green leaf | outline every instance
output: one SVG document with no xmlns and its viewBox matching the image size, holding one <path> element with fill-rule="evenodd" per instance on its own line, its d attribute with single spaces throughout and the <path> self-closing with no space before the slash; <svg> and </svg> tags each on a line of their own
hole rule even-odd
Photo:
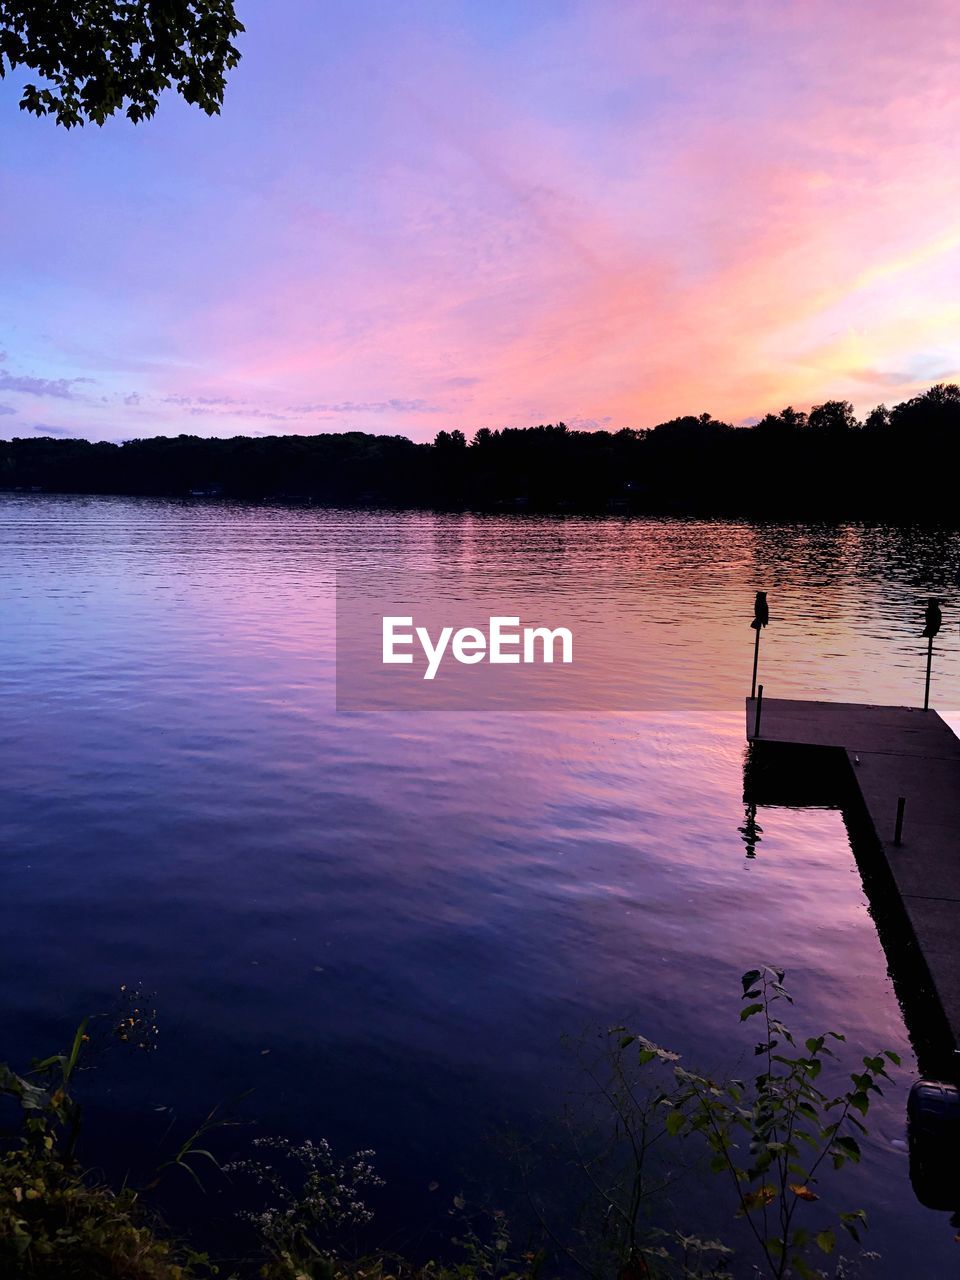
<svg viewBox="0 0 960 1280">
<path fill-rule="evenodd" d="M 815 1239 L 818 1246 L 824 1254 L 829 1254 L 833 1252 L 836 1244 L 836 1239 L 835 1232 L 831 1229 L 826 1229 L 821 1231 L 816 1235 Z"/>
<path fill-rule="evenodd" d="M 674 1109 L 667 1114 L 665 1121 L 665 1128 L 668 1134 L 675 1136 L 682 1130 L 685 1124 L 685 1118 L 682 1112 Z"/>
<path fill-rule="evenodd" d="M 865 1211 L 861 1209 L 859 1210 L 842 1213 L 839 1216 L 842 1224 L 858 1242 L 860 1238 L 856 1225 L 858 1223 L 865 1227 L 867 1226 L 867 1216 Z"/>
<path fill-rule="evenodd" d="M 63 1076 L 65 1083 L 70 1080 L 77 1063 L 84 1040 L 88 1019 L 84 1018 L 77 1027 L 69 1055 L 64 1063 Z"/>
<path fill-rule="evenodd" d="M 0 1091 L 7 1093 L 16 1098 L 23 1110 L 30 1111 L 44 1111 L 50 1106 L 50 1098 L 46 1091 L 14 1073 L 4 1066 L 0 1070 Z"/>
<path fill-rule="evenodd" d="M 740 1020 L 742 1022 L 762 1011 L 764 1007 L 762 1003 L 754 1003 L 747 1006 L 740 1011 Z"/>
<path fill-rule="evenodd" d="M 847 1153 L 852 1160 L 859 1161 L 861 1157 L 861 1151 L 859 1145 L 853 1137 L 845 1135 L 841 1137 L 836 1138 L 835 1143 Z"/>
</svg>

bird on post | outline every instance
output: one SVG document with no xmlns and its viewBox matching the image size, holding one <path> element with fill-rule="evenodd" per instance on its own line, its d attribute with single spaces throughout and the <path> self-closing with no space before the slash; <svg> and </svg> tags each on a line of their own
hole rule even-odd
<svg viewBox="0 0 960 1280">
<path fill-rule="evenodd" d="M 769 608 L 767 602 L 766 592 L 762 591 L 757 591 L 754 606 L 754 618 L 750 627 L 758 632 L 769 624 Z"/>
<path fill-rule="evenodd" d="M 922 633 L 923 637 L 931 639 L 937 635 L 941 628 L 942 622 L 942 615 L 938 598 L 930 596 L 925 613 L 925 627 Z"/>
</svg>

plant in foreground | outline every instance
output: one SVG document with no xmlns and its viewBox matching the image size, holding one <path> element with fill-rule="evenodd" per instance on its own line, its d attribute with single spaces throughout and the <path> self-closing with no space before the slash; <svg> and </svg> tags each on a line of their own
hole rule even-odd
<svg viewBox="0 0 960 1280">
<path fill-rule="evenodd" d="M 204 1255 L 177 1250 L 171 1242 L 158 1237 L 144 1219 L 137 1192 L 127 1187 L 116 1193 L 87 1175 L 74 1159 L 81 1111 L 70 1090 L 89 1039 L 86 1019 L 77 1029 L 69 1052 L 37 1060 L 25 1076 L 0 1063 L 0 1094 L 18 1108 L 20 1124 L 16 1132 L 4 1140 L 0 1166 L 0 1275 L 55 1280 L 179 1280 L 208 1273 Z"/>
<path fill-rule="evenodd" d="M 850 1087 L 833 1094 L 819 1084 L 823 1069 L 836 1057 L 832 1045 L 843 1044 L 845 1037 L 835 1031 L 805 1039 L 801 1047 L 778 1013 L 779 1002 L 792 1003 L 781 970 L 765 967 L 744 973 L 741 1022 L 756 1020 L 763 1030 L 754 1051 L 762 1067 L 751 1081 L 719 1080 L 684 1068 L 678 1055 L 622 1028 L 614 1028 L 619 1088 L 616 1099 L 620 1123 L 635 1155 L 631 1205 L 639 1206 L 645 1194 L 644 1155 L 651 1145 L 664 1139 L 706 1143 L 710 1171 L 726 1179 L 756 1247 L 758 1271 L 776 1280 L 793 1275 L 805 1280 L 824 1275 L 821 1264 L 837 1249 L 837 1226 L 858 1243 L 867 1218 L 862 1209 L 825 1213 L 821 1201 L 818 1183 L 825 1169 L 840 1170 L 861 1160 L 858 1137 L 866 1133 L 865 1118 L 891 1063 L 899 1066 L 899 1055 L 889 1050 L 863 1057 L 861 1065 L 849 1075 Z M 666 1271 L 678 1252 L 662 1239 L 650 1245 L 636 1231 L 636 1214 L 624 1216 L 628 1263 L 642 1262 L 648 1275 Z M 639 1101 L 634 1085 L 659 1072 L 648 1094 Z M 714 1270 L 680 1270 L 680 1274 L 726 1275 L 717 1262 Z M 801 1219 L 816 1215 L 821 1221 L 809 1228 Z M 834 1273 L 842 1275 L 847 1264 L 839 1259 Z M 623 1055 L 632 1055 L 632 1072 Z"/>
<path fill-rule="evenodd" d="M 588 1276 L 629 1280 L 682 1276 L 684 1280 L 809 1279 L 827 1274 L 850 1280 L 869 1253 L 850 1263 L 837 1253 L 837 1227 L 858 1241 L 866 1220 L 862 1210 L 828 1211 L 820 1190 L 823 1174 L 857 1162 L 870 1104 L 898 1056 L 890 1050 L 864 1058 L 841 1092 L 829 1091 L 821 1079 L 840 1068 L 833 1052 L 845 1039 L 835 1031 L 807 1039 L 800 1044 L 778 1014 L 782 1002 L 792 1003 L 781 971 L 764 967 L 744 974 L 741 1022 L 763 1028 L 754 1050 L 761 1068 L 751 1080 L 721 1080 L 683 1067 L 679 1055 L 619 1026 L 610 1033 L 605 1074 L 591 1073 L 604 1113 L 605 1142 L 578 1146 L 574 1163 L 600 1212 L 558 1232 L 537 1216 L 556 1249 L 551 1270 L 564 1272 L 564 1258 Z M 176 1248 L 146 1223 L 139 1194 L 128 1187 L 116 1193 L 87 1176 L 74 1158 L 81 1112 L 70 1091 L 82 1057 L 91 1047 L 86 1021 L 78 1029 L 68 1052 L 37 1061 L 25 1076 L 0 1063 L 0 1096 L 17 1104 L 21 1126 L 4 1140 L 0 1157 L 0 1274 L 41 1280 L 185 1280 L 214 1272 L 205 1256 Z M 223 1173 L 251 1178 L 264 1200 L 259 1210 L 242 1214 L 260 1237 L 260 1258 L 237 1260 L 222 1276 L 290 1280 L 516 1280 L 548 1271 L 540 1249 L 513 1257 L 505 1215 L 495 1212 L 492 1231 L 479 1231 L 469 1218 L 458 1240 L 462 1262 L 417 1264 L 385 1254 L 350 1262 L 337 1250 L 338 1236 L 371 1220 L 365 1192 L 382 1185 L 368 1150 L 337 1160 L 326 1141 L 297 1143 L 263 1136 L 253 1142 L 254 1155 L 223 1166 Z M 703 1238 L 673 1209 L 682 1229 L 669 1229 L 666 1211 L 704 1157 L 712 1173 L 726 1180 L 754 1251 L 752 1259 L 734 1252 L 727 1241 Z M 200 1140 L 224 1123 L 216 1109 L 158 1171 L 180 1167 L 198 1180 L 193 1157 L 221 1166 Z M 136 1010 L 117 1026 L 139 1026 Z M 464 1199 L 456 1196 L 453 1209 L 462 1214 Z"/>
<path fill-rule="evenodd" d="M 385 1185 L 372 1166 L 373 1150 L 358 1151 L 343 1161 L 336 1159 L 326 1139 L 295 1144 L 284 1138 L 265 1136 L 253 1140 L 256 1155 L 223 1165 L 224 1174 L 245 1176 L 253 1181 L 267 1200 L 257 1211 L 243 1211 L 239 1216 L 253 1226 L 270 1256 L 288 1263 L 295 1259 L 320 1260 L 331 1257 L 331 1244 L 339 1232 L 368 1223 L 374 1217 L 360 1193 Z"/>
</svg>

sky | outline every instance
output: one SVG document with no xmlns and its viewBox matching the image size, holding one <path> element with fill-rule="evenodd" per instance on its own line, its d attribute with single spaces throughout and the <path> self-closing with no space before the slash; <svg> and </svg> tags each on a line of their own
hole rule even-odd
<svg viewBox="0 0 960 1280">
<path fill-rule="evenodd" d="M 67 131 L 18 111 L 20 73 L 0 83 L 0 436 L 60 435 L 115 440 L 163 434 L 229 435 L 361 430 L 431 439 L 439 429 L 518 426 L 561 420 L 578 427 L 643 427 L 686 412 L 747 424 L 766 411 L 846 397 L 861 412 L 960 376 L 960 32 L 952 3 L 847 2 L 581 0 L 240 1 L 242 64 L 231 74 L 222 116 L 208 118 L 169 92 L 152 122 Z"/>
</svg>

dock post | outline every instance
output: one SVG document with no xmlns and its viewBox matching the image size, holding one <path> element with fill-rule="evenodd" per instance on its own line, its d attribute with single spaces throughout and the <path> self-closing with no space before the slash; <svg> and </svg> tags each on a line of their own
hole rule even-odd
<svg viewBox="0 0 960 1280">
<path fill-rule="evenodd" d="M 756 706 L 754 733 L 754 737 L 759 739 L 763 696 L 763 684 L 760 684 L 757 689 Z"/>
<path fill-rule="evenodd" d="M 756 697 L 760 635 L 760 628 L 757 627 L 755 633 L 755 646 L 753 662 L 753 668 L 751 690 L 751 699 Z"/>
<path fill-rule="evenodd" d="M 758 591 L 755 596 L 754 607 L 754 618 L 751 625 L 755 632 L 755 642 L 751 691 L 751 698 L 756 697 L 760 636 L 760 632 L 769 622 L 769 609 L 766 592 Z"/>
<path fill-rule="evenodd" d="M 933 640 L 940 630 L 942 625 L 942 613 L 938 597 L 930 597 L 925 612 L 925 624 L 922 635 L 928 639 L 928 646 L 924 703 L 924 711 L 929 710 L 929 699 L 931 675 Z"/>
<path fill-rule="evenodd" d="M 899 847 L 902 842 L 902 834 L 905 806 L 905 797 L 899 796 L 897 804 L 897 812 L 894 839 L 894 844 Z"/>
</svg>

